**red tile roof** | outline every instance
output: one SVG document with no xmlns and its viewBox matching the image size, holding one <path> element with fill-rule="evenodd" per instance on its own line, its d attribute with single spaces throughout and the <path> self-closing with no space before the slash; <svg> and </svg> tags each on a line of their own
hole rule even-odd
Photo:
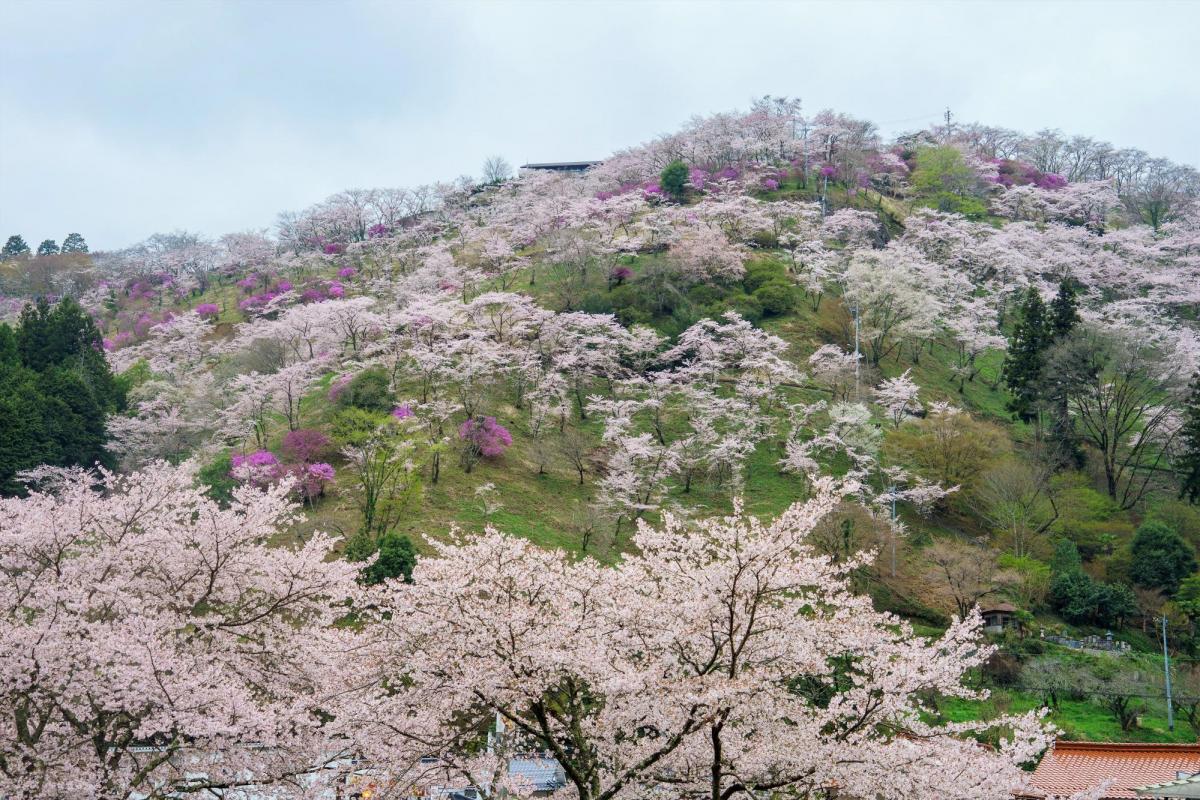
<svg viewBox="0 0 1200 800">
<path fill-rule="evenodd" d="M 1179 771 L 1193 773 L 1200 772 L 1200 744 L 1131 744 L 1058 741 L 1044 756 L 1029 780 L 1040 793 L 1024 792 L 1017 797 L 1067 796 L 1110 780 L 1115 781 L 1104 794 L 1104 798 L 1136 798 L 1135 788 L 1176 779 Z"/>
</svg>

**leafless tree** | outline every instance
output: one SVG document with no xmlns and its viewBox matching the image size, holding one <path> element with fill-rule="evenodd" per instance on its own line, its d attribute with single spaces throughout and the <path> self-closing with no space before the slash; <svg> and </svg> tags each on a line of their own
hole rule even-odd
<svg viewBox="0 0 1200 800">
<path fill-rule="evenodd" d="M 995 551 L 987 547 L 951 539 L 942 539 L 927 547 L 922 554 L 929 563 L 928 577 L 930 581 L 947 592 L 954 602 L 959 617 L 963 618 L 983 599 L 1000 593 L 1017 581 L 1017 575 L 998 566 Z"/>
<path fill-rule="evenodd" d="M 493 155 L 485 160 L 482 167 L 482 180 L 484 184 L 498 184 L 503 182 L 510 177 L 512 170 L 511 165 L 502 157 L 498 155 Z"/>
<path fill-rule="evenodd" d="M 1171 400 L 1180 388 L 1166 378 L 1152 351 L 1143 343 L 1107 336 L 1095 330 L 1085 329 L 1056 346 L 1047 360 L 1047 372 L 1061 382 L 1059 388 L 1067 398 L 1069 411 L 1079 436 L 1096 451 L 1102 463 L 1108 495 L 1124 509 L 1130 509 L 1156 487 L 1157 480 L 1166 476 L 1178 432 Z"/>
<path fill-rule="evenodd" d="M 559 442 L 560 451 L 566 460 L 570 463 L 577 473 L 579 485 L 583 485 L 589 461 L 589 456 L 593 449 L 592 443 L 587 436 L 575 428 L 569 428 L 564 433 Z"/>
<path fill-rule="evenodd" d="M 1051 472 L 1046 466 L 1010 459 L 993 468 L 984 475 L 979 492 L 982 503 L 982 514 L 995 533 L 1005 538 L 1014 556 L 1021 557 L 1028 555 L 1032 547 L 1046 532 L 1059 515 L 1050 483 Z"/>
</svg>

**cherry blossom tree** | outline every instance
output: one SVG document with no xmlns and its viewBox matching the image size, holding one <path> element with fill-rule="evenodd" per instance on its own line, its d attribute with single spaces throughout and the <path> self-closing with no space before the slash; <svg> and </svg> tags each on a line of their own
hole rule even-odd
<svg viewBox="0 0 1200 800">
<path fill-rule="evenodd" d="M 943 299 L 939 292 L 946 280 L 937 268 L 918 254 L 903 247 L 890 247 L 885 251 L 860 252 L 853 260 L 845 276 L 845 301 L 857 309 L 872 363 L 876 365 L 904 342 L 923 339 L 932 335 L 943 310 Z"/>
<path fill-rule="evenodd" d="M 805 538 L 846 492 L 827 480 L 817 483 L 813 500 L 794 506 L 770 524 L 741 515 L 689 524 L 669 514 L 659 529 L 640 523 L 634 553 L 613 569 L 538 548 L 490 529 L 483 537 L 437 546 L 435 557 L 418 562 L 412 585 L 389 581 L 371 598 L 373 624 L 365 628 L 364 661 L 378 671 L 360 681 L 362 709 L 353 717 L 363 752 L 373 763 L 393 765 L 393 774 L 414 779 L 417 753 L 439 756 L 429 767 L 463 783 L 479 780 L 479 732 L 498 717 L 505 729 L 558 760 L 576 797 L 598 800 L 666 790 L 674 797 L 721 799 L 780 791 L 811 793 L 833 785 L 857 797 L 901 790 L 905 797 L 1001 798 L 1022 781 L 1019 764 L 1034 758 L 1047 742 L 1036 715 L 941 726 L 924 721 L 922 698 L 930 694 L 973 698 L 980 694 L 963 686 L 964 673 L 984 662 L 992 650 L 978 641 L 980 617 L 974 612 L 931 641 L 848 590 L 848 575 L 864 558 L 838 564 L 811 551 Z M 996 750 L 981 748 L 970 735 L 994 728 L 1005 731 Z"/>
<path fill-rule="evenodd" d="M 727 282 L 739 280 L 744 273 L 743 262 L 745 255 L 741 248 L 730 243 L 722 231 L 703 226 L 686 231 L 671 248 L 670 254 L 684 280 L 689 283 L 700 283 L 712 281 Z"/>
<path fill-rule="evenodd" d="M 910 377 L 911 370 L 907 370 L 902 374 L 894 378 L 884 380 L 876 389 L 876 400 L 885 410 L 894 427 L 898 427 L 908 413 L 920 407 L 918 399 L 919 387 Z"/>
<path fill-rule="evenodd" d="M 63 476 L 55 493 L 33 492 L 28 498 L 0 500 L 0 606 L 0 709 L 8 732 L 0 741 L 0 790 L 13 797 L 47 793 L 97 797 L 162 796 L 272 783 L 321 770 L 341 750 L 322 729 L 321 704 L 328 696 L 337 601 L 353 583 L 353 569 L 343 562 L 325 559 L 333 540 L 316 533 L 298 548 L 266 546 L 267 540 L 296 521 L 296 507 L 287 498 L 288 486 L 236 490 L 230 508 L 222 509 L 194 486 L 192 472 L 160 463 L 122 477 L 103 471 L 95 479 L 81 472 Z"/>
</svg>

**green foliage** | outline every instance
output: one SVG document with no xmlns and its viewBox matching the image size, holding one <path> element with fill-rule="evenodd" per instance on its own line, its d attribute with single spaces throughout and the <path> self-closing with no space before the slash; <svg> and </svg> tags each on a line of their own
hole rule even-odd
<svg viewBox="0 0 1200 800">
<path fill-rule="evenodd" d="M 350 407 L 338 411 L 333 420 L 332 429 L 333 438 L 341 444 L 358 446 L 369 440 L 383 420 L 381 415 L 356 407 Z"/>
<path fill-rule="evenodd" d="M 1056 542 L 1054 553 L 1050 565 L 1053 574 L 1062 574 L 1082 570 L 1082 560 L 1078 549 L 1073 542 L 1061 539 Z"/>
<path fill-rule="evenodd" d="M 50 239 L 46 239 L 41 242 L 38 247 L 36 253 L 39 256 L 54 255 L 59 253 L 59 248 L 56 242 Z"/>
<path fill-rule="evenodd" d="M 356 375 L 338 397 L 338 404 L 343 407 L 350 407 L 387 414 L 393 407 L 393 398 L 390 388 L 390 378 L 383 368 L 376 367 L 362 371 Z"/>
<path fill-rule="evenodd" d="M 1005 552 L 998 557 L 998 564 L 1002 569 L 1010 571 L 1018 577 L 1018 582 L 1011 590 L 1015 600 L 1027 608 L 1038 608 L 1044 601 L 1048 592 L 1051 580 L 1051 567 L 1044 562 L 1028 556 L 1015 556 Z"/>
<path fill-rule="evenodd" d="M 788 277 L 785 265 L 777 261 L 769 259 L 756 259 L 746 264 L 743 279 L 743 285 L 747 293 L 753 293 L 762 286 L 772 281 L 787 281 Z"/>
<path fill-rule="evenodd" d="M 0 324 L 0 493 L 9 494 L 22 491 L 15 474 L 43 463 L 55 466 L 115 466 L 106 448 L 105 416 L 125 407 L 125 385 L 114 378 L 103 355 L 100 336 L 90 316 L 68 298 L 52 308 L 45 300 L 25 309 L 15 330 Z"/>
<path fill-rule="evenodd" d="M 773 280 L 754 290 L 754 297 L 761 305 L 764 315 L 777 316 L 791 312 L 796 306 L 797 299 L 795 286 L 788 281 Z"/>
<path fill-rule="evenodd" d="M 229 452 L 224 452 L 199 470 L 197 476 L 198 480 L 210 498 L 223 506 L 227 506 L 233 499 L 233 490 L 238 486 L 238 482 L 231 476 L 232 467 L 231 458 Z"/>
<path fill-rule="evenodd" d="M 660 186 L 675 202 L 681 202 L 686 197 L 686 185 L 689 175 L 688 165 L 678 159 L 666 165 L 660 174 Z"/>
<path fill-rule="evenodd" d="M 756 297 L 743 294 L 732 294 L 724 300 L 724 310 L 734 310 L 749 322 L 757 322 L 762 318 L 764 309 L 760 300 Z M 720 313 L 711 313 L 707 315 L 715 317 Z"/>
<path fill-rule="evenodd" d="M 72 231 L 64 240 L 61 250 L 62 253 L 88 253 L 89 249 L 87 244 L 83 237 L 78 233 Z"/>
<path fill-rule="evenodd" d="M 1196 374 L 1192 381 L 1183 411 L 1184 423 L 1180 433 L 1180 452 L 1173 463 L 1180 476 L 1180 497 L 1194 504 L 1200 501 L 1200 373 Z"/>
<path fill-rule="evenodd" d="M 20 234 L 10 236 L 3 247 L 0 251 L 0 260 L 6 260 L 30 254 L 30 248 L 23 238 Z"/>
<path fill-rule="evenodd" d="M 416 553 L 409 536 L 393 533 L 386 533 L 380 537 L 378 545 L 378 558 L 363 570 L 362 581 L 370 585 L 378 584 L 390 579 L 401 578 L 406 582 L 412 582 L 412 572 L 416 562 Z"/>
<path fill-rule="evenodd" d="M 1004 369 L 1005 382 L 1013 396 L 1009 407 L 1017 417 L 1026 421 L 1032 420 L 1036 415 L 1040 381 L 1045 360 L 1045 351 L 1050 342 L 1045 306 L 1037 289 L 1030 286 L 1021 307 L 1017 323 L 1010 338 Z"/>
<path fill-rule="evenodd" d="M 1138 528 L 1131 546 L 1130 578 L 1137 584 L 1146 588 L 1158 588 L 1171 595 L 1178 589 L 1181 581 L 1197 569 L 1197 562 L 1193 548 L 1166 524 L 1149 520 Z"/>
<path fill-rule="evenodd" d="M 1065 620 L 1074 624 L 1090 624 L 1104 626 L 1118 626 L 1138 611 L 1132 591 L 1125 585 L 1103 583 L 1094 579 L 1082 570 L 1078 552 L 1071 542 L 1059 541 L 1052 564 L 1054 575 L 1050 585 L 1049 598 L 1050 604 Z"/>
<path fill-rule="evenodd" d="M 1076 289 L 1072 281 L 1065 279 L 1060 282 L 1057 293 L 1049 308 L 1048 332 L 1051 337 L 1057 339 L 1068 335 L 1080 321 L 1077 309 L 1078 305 Z"/>
<path fill-rule="evenodd" d="M 979 219 L 987 215 L 987 207 L 979 198 L 981 180 L 965 159 L 961 151 L 952 146 L 926 147 L 917 153 L 916 166 L 911 177 L 912 186 L 919 196 L 928 200 L 930 205 L 944 212 L 960 213 L 972 219 Z"/>
<path fill-rule="evenodd" d="M 1200 574 L 1193 574 L 1183 579 L 1180 583 L 1174 598 L 1174 601 L 1181 611 L 1192 620 L 1200 619 Z"/>
</svg>

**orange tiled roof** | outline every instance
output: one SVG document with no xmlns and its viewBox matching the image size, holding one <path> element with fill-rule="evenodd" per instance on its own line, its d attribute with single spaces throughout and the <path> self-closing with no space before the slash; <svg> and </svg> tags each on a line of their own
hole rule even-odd
<svg viewBox="0 0 1200 800">
<path fill-rule="evenodd" d="M 1058 741 L 1044 756 L 1030 778 L 1031 785 L 1043 794 L 1023 793 L 1019 797 L 1066 796 L 1093 787 L 1104 781 L 1114 780 L 1104 798 L 1136 798 L 1135 788 L 1176 779 L 1178 772 L 1200 772 L 1200 744 L 1132 744 Z"/>
</svg>

